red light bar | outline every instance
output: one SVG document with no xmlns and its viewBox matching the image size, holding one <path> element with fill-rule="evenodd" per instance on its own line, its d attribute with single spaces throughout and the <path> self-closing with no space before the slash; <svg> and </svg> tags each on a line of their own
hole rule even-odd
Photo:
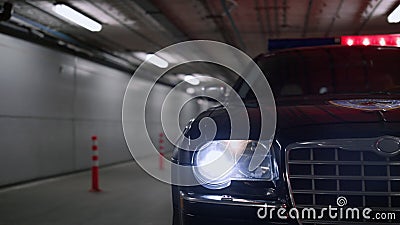
<svg viewBox="0 0 400 225">
<path fill-rule="evenodd" d="M 387 46 L 400 47 L 400 34 L 391 34 L 387 35 L 370 35 L 350 36 L 342 36 L 341 39 L 341 45 L 352 46 Z"/>
</svg>

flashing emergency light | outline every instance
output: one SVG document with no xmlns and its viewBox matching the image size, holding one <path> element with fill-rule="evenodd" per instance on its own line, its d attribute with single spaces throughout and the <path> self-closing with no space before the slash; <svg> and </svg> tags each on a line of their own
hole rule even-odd
<svg viewBox="0 0 400 225">
<path fill-rule="evenodd" d="M 387 34 L 383 35 L 369 35 L 349 36 L 342 36 L 341 39 L 341 45 L 352 46 L 385 46 L 400 47 L 400 34 Z"/>
</svg>

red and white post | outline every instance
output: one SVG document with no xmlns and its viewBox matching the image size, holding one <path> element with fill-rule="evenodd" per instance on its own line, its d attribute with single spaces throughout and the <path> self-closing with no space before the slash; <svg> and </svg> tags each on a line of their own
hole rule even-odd
<svg viewBox="0 0 400 225">
<path fill-rule="evenodd" d="M 99 187 L 99 158 L 97 140 L 97 136 L 92 136 L 92 177 L 92 186 L 90 191 L 93 192 L 99 192 L 101 191 Z"/>
<path fill-rule="evenodd" d="M 163 146 L 164 140 L 163 138 L 164 136 L 162 132 L 159 135 L 159 169 L 162 170 L 163 170 L 164 166 L 163 164 L 164 156 L 164 144 Z"/>
</svg>

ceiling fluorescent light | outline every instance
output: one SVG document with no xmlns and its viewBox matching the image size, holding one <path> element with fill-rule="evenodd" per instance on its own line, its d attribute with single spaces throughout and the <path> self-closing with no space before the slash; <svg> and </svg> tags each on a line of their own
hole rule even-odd
<svg viewBox="0 0 400 225">
<path fill-rule="evenodd" d="M 192 85 L 198 85 L 200 84 L 200 80 L 195 77 L 190 75 L 186 75 L 184 78 L 184 81 Z"/>
<path fill-rule="evenodd" d="M 387 21 L 390 23 L 399 23 L 400 21 L 400 3 L 392 12 L 387 18 Z"/>
<path fill-rule="evenodd" d="M 133 55 L 137 58 L 143 61 L 146 61 L 154 65 L 155 65 L 160 68 L 167 68 L 169 65 L 169 63 L 165 60 L 157 55 L 153 54 L 154 53 L 137 52 L 133 52 Z"/>
<path fill-rule="evenodd" d="M 132 54 L 137 58 L 143 61 L 145 61 L 147 56 L 147 53 L 143 52 L 133 52 Z"/>
<path fill-rule="evenodd" d="M 147 54 L 146 57 L 146 61 L 147 61 L 160 68 L 167 68 L 169 64 L 167 61 L 158 56 L 154 54 Z"/>
<path fill-rule="evenodd" d="M 102 25 L 85 15 L 81 13 L 67 5 L 60 3 L 58 3 L 53 6 L 53 11 L 70 21 L 79 25 L 93 32 L 97 32 L 101 30 L 102 29 Z"/>
</svg>

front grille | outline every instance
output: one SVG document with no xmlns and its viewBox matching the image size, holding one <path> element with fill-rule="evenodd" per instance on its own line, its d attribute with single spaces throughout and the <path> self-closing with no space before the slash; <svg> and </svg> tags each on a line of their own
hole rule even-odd
<svg viewBox="0 0 400 225">
<path fill-rule="evenodd" d="M 336 199 L 340 196 L 344 196 L 347 200 L 347 205 L 344 207 L 365 208 L 365 207 L 385 211 L 400 210 L 400 155 L 387 157 L 370 150 L 346 150 L 339 148 L 299 148 L 297 149 L 289 149 L 287 153 L 287 168 L 292 200 L 297 208 L 313 207 L 316 208 L 328 207 L 330 205 L 337 207 Z M 317 224 L 317 222 L 303 221 L 303 224 Z M 323 224 L 321 220 L 318 224 Z"/>
</svg>

